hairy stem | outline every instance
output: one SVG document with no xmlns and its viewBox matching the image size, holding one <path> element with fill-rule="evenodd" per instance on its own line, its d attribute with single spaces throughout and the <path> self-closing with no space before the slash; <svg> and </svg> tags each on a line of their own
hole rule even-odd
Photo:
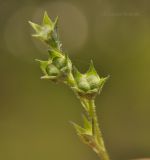
<svg viewBox="0 0 150 160">
<path fill-rule="evenodd" d="M 93 128 L 94 136 L 97 146 L 97 153 L 101 160 L 110 160 L 105 146 L 104 143 L 104 142 L 101 131 L 99 125 L 96 112 L 96 107 L 94 101 L 95 100 L 89 100 L 89 106 L 91 114 L 92 118 L 91 116 L 93 123 Z"/>
<path fill-rule="evenodd" d="M 81 98 L 77 96 L 79 99 L 84 108 L 87 113 L 87 114 L 92 121 L 93 130 L 94 140 L 96 145 L 93 149 L 97 154 L 100 158 L 102 160 L 110 160 L 109 156 L 106 149 L 102 135 L 99 125 L 97 116 L 96 111 L 95 100 L 93 99 L 90 100 L 82 99 Z M 70 87 L 74 87 L 75 85 L 74 79 L 72 73 L 70 73 L 68 77 L 67 83 Z"/>
</svg>

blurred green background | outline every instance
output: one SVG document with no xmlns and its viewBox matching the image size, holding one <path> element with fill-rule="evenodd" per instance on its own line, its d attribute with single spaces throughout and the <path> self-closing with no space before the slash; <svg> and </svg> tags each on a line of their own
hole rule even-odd
<svg viewBox="0 0 150 160">
<path fill-rule="evenodd" d="M 59 15 L 59 30 L 64 49 L 69 55 L 74 63 L 82 72 L 86 71 L 89 65 L 90 59 L 93 59 L 96 68 L 101 76 L 111 75 L 111 77 L 105 86 L 101 95 L 96 98 L 97 111 L 101 127 L 103 132 L 106 145 L 112 159 L 119 160 L 125 160 L 140 157 L 150 157 L 150 74 L 149 70 L 150 66 L 150 1 L 146 0 L 130 0 L 122 1 L 116 0 L 112 1 L 104 0 L 62 0 L 6 0 L 4 1 L 0 0 L 0 85 L 0 159 L 5 160 L 67 160 L 96 160 L 99 158 L 89 148 L 80 142 L 69 122 L 70 120 L 81 124 L 81 116 L 82 108 L 79 102 L 71 91 L 65 85 L 54 85 L 48 81 L 40 80 L 41 72 L 38 65 L 34 60 L 36 58 L 47 59 L 46 47 L 37 40 L 34 40 L 31 36 L 32 30 L 27 21 L 41 22 L 45 9 L 52 18 Z"/>
</svg>

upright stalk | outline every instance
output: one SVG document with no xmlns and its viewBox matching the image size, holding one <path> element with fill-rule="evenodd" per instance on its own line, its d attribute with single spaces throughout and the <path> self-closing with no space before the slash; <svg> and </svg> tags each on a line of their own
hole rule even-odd
<svg viewBox="0 0 150 160">
<path fill-rule="evenodd" d="M 91 117 L 92 115 L 93 124 L 94 134 L 93 132 L 95 140 L 97 144 L 97 150 L 98 148 L 97 153 L 97 154 L 100 158 L 102 160 L 109 160 L 109 156 L 106 149 L 102 135 L 102 133 L 100 129 L 97 116 L 96 112 L 96 108 L 94 100 L 89 100 L 89 106 L 92 114 Z"/>
<path fill-rule="evenodd" d="M 100 77 L 95 69 L 92 60 L 90 66 L 87 72 L 83 74 L 79 72 L 75 66 L 72 63 L 68 56 L 63 52 L 61 47 L 62 45 L 59 39 L 57 28 L 57 24 L 58 18 L 53 22 L 48 15 L 46 11 L 43 18 L 43 21 L 41 25 L 31 22 L 29 22 L 32 27 L 35 31 L 34 37 L 38 38 L 38 39 L 47 44 L 49 56 L 47 61 L 40 60 L 36 60 L 40 63 L 40 67 L 44 75 L 40 78 L 47 79 L 53 82 L 58 83 L 63 83 L 68 85 L 72 89 L 84 108 L 86 113 L 83 117 L 84 122 L 84 126 L 82 127 L 76 124 L 77 123 L 72 123 L 75 128 L 78 135 L 84 143 L 91 147 L 93 151 L 97 153 L 101 160 L 109 160 L 109 157 L 105 147 L 101 132 L 100 130 L 96 113 L 95 98 L 101 91 L 104 84 L 109 77 Z"/>
</svg>

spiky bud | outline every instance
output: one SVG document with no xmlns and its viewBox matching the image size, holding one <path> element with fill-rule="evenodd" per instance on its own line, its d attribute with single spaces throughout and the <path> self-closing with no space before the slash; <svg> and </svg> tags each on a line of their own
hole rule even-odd
<svg viewBox="0 0 150 160">
<path fill-rule="evenodd" d="M 30 21 L 29 22 L 32 27 L 35 31 L 36 33 L 32 35 L 32 36 L 37 38 L 46 43 L 51 47 L 53 47 L 59 49 L 60 49 L 61 45 L 59 39 L 58 41 L 58 37 L 57 33 L 58 34 L 56 30 L 57 30 L 57 25 L 58 17 L 56 18 L 54 22 L 51 20 L 46 11 L 44 14 L 43 21 L 41 25 L 39 25 Z"/>
<path fill-rule="evenodd" d="M 62 53 L 62 54 L 56 50 L 49 50 L 49 57 L 50 57 L 48 61 L 46 61 L 36 60 L 40 62 L 40 65 L 42 72 L 43 70 L 44 76 L 40 77 L 43 79 L 49 79 L 55 82 L 65 81 L 66 78 L 69 73 L 72 69 L 72 65 L 70 59 Z"/>
<path fill-rule="evenodd" d="M 85 74 L 81 74 L 75 67 L 74 70 L 74 76 L 76 83 L 76 87 L 73 87 L 73 89 L 77 92 L 79 96 L 89 98 L 87 99 L 95 98 L 96 95 L 99 94 L 104 84 L 108 78 L 109 77 L 102 78 L 102 77 L 100 78 L 94 67 L 92 60 L 89 68 L 89 69 Z"/>
</svg>

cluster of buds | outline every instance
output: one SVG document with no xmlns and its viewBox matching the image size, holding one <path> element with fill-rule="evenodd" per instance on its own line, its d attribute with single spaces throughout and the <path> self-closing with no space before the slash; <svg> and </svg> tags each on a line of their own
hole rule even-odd
<svg viewBox="0 0 150 160">
<path fill-rule="evenodd" d="M 50 19 L 47 13 L 46 11 L 44 14 L 43 21 L 41 25 L 34 23 L 30 21 L 29 22 L 32 27 L 35 31 L 36 33 L 31 36 L 38 38 L 49 46 L 48 53 L 49 53 L 49 57 L 47 61 L 37 60 L 40 64 L 40 67 L 44 75 L 44 76 L 40 77 L 43 79 L 49 79 L 52 81 L 56 82 L 65 81 L 66 77 L 67 79 L 67 74 L 71 72 L 72 68 L 72 65 L 70 60 L 61 50 L 61 44 L 58 37 L 57 28 L 57 24 L 58 18 L 56 18 L 54 22 Z"/>
<path fill-rule="evenodd" d="M 84 98 L 91 99 L 95 98 L 97 94 L 99 94 L 104 84 L 108 77 L 102 78 L 100 78 L 95 69 L 92 60 L 89 69 L 85 74 L 81 74 L 76 68 L 72 69 L 72 64 L 69 58 L 62 52 L 61 48 L 61 44 L 58 37 L 57 28 L 57 24 L 58 18 L 56 18 L 54 22 L 50 19 L 46 12 L 45 12 L 43 20 L 42 25 L 39 25 L 30 21 L 29 23 L 35 31 L 36 32 L 33 36 L 48 44 L 49 48 L 48 50 L 49 54 L 49 59 L 46 61 L 36 60 L 40 62 L 40 66 L 42 71 L 45 75 L 40 78 L 45 79 L 49 79 L 55 82 L 63 82 L 68 83 L 77 95 Z"/>
<path fill-rule="evenodd" d="M 100 78 L 94 67 L 92 60 L 89 68 L 89 69 L 85 74 L 81 74 L 75 67 L 74 70 L 74 77 L 77 85 L 75 85 L 77 86 L 72 88 L 77 92 L 79 96 L 89 98 L 87 99 L 95 98 L 96 95 L 99 94 L 104 84 L 108 78 L 109 77 L 101 78 Z"/>
<path fill-rule="evenodd" d="M 108 78 L 108 77 L 103 78 L 99 76 L 95 69 L 92 61 L 91 60 L 90 66 L 87 72 L 83 74 L 82 74 L 74 67 L 72 67 L 72 65 L 71 61 L 66 54 L 63 53 L 61 47 L 61 43 L 60 43 L 57 31 L 57 22 L 58 18 L 56 18 L 54 22 L 50 19 L 46 12 L 45 12 L 42 25 L 39 25 L 32 22 L 29 22 L 32 27 L 35 31 L 36 32 L 33 36 L 39 39 L 48 45 L 48 51 L 49 55 L 48 60 L 44 61 L 40 60 L 36 60 L 40 63 L 40 67 L 44 75 L 40 78 L 44 79 L 48 79 L 54 82 L 62 82 L 70 86 L 80 100 L 87 114 L 83 118 L 84 122 L 84 126 L 82 127 L 74 123 L 73 124 L 77 132 L 77 133 L 83 142 L 89 146 L 104 160 L 109 160 L 101 135 L 99 128 L 95 110 L 95 106 L 94 101 L 95 97 L 100 93 L 104 84 Z"/>
</svg>

